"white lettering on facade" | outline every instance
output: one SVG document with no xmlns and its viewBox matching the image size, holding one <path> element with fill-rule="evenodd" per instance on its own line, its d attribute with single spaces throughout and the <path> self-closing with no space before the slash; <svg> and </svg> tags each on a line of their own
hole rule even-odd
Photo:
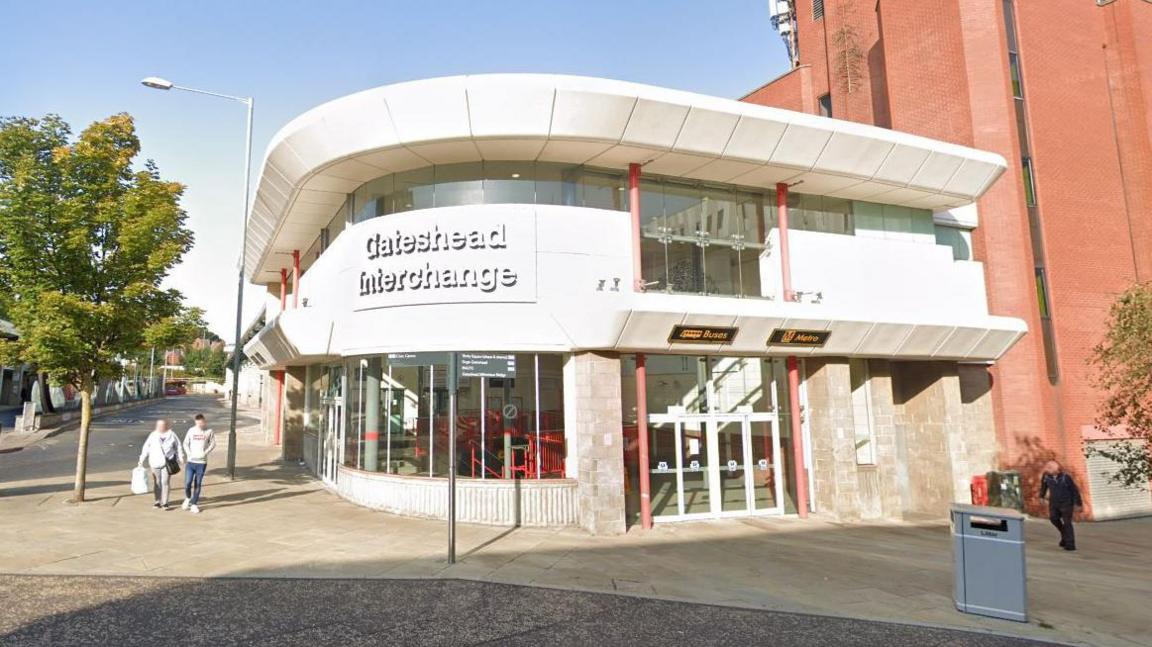
<svg viewBox="0 0 1152 647">
<path fill-rule="evenodd" d="M 474 213 L 469 217 L 443 214 L 432 223 L 427 217 L 414 218 L 399 214 L 373 221 L 363 239 L 357 279 L 358 309 L 427 303 L 488 301 L 515 302 L 535 301 L 535 229 L 534 214 L 508 213 L 485 215 Z"/>
</svg>

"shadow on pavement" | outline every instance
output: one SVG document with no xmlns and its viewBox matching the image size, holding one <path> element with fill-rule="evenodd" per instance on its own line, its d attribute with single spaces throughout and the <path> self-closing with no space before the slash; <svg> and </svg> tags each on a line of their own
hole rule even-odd
<svg viewBox="0 0 1152 647">
<path fill-rule="evenodd" d="M 74 484 L 70 482 L 59 482 L 57 483 L 48 483 L 29 486 L 7 487 L 0 489 L 0 495 L 7 497 L 13 497 L 36 494 L 44 494 L 66 492 L 72 492 Z M 94 489 L 125 484 L 125 481 L 93 481 L 89 480 L 87 483 L 87 488 Z M 90 498 L 89 501 L 97 501 L 97 498 Z"/>
<path fill-rule="evenodd" d="M 588 593 L 458 580 L 326 580 L 256 579 L 176 580 L 153 578 L 107 578 L 0 576 L 0 598 L 17 601 L 15 613 L 0 621 L 0 644 L 60 646 L 103 644 L 128 645 L 347 645 L 590 645 L 852 645 L 1013 647 L 1046 643 L 993 635 L 935 628 Z M 73 608 L 55 614 L 38 612 L 63 606 Z"/>
</svg>

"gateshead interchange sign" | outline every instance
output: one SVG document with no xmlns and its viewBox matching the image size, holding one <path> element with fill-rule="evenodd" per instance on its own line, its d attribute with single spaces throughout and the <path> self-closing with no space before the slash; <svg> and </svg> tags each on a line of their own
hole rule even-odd
<svg viewBox="0 0 1152 647">
<path fill-rule="evenodd" d="M 360 247 L 356 270 L 355 310 L 405 305 L 468 302 L 532 302 L 536 301 L 535 262 L 536 249 L 535 214 L 529 209 L 510 206 L 505 210 L 489 213 L 453 209 L 440 213 L 397 214 L 371 220 L 356 229 Z"/>
</svg>

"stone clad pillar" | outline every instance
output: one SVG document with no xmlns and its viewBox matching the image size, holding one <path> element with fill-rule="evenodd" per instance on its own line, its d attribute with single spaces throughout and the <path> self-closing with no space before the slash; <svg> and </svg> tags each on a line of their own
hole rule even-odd
<svg viewBox="0 0 1152 647">
<path fill-rule="evenodd" d="M 287 461 L 300 461 L 303 457 L 303 445 L 305 402 L 305 392 L 306 366 L 290 367 L 285 370 L 285 384 L 284 389 L 282 443 L 283 459 Z"/>
<path fill-rule="evenodd" d="M 570 355 L 566 369 L 564 389 L 568 418 L 565 425 L 569 449 L 569 461 L 575 461 L 573 476 L 578 480 L 578 514 L 581 526 L 592 534 L 622 534 L 626 530 L 625 511 L 621 383 L 619 355 L 615 353 L 583 352 Z"/>
</svg>

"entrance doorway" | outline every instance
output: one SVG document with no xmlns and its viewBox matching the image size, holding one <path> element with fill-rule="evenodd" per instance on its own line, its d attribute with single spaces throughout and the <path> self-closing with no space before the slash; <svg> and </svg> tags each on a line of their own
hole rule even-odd
<svg viewBox="0 0 1152 647">
<path fill-rule="evenodd" d="M 344 434 L 344 373 L 342 365 L 326 367 L 322 382 L 320 439 L 318 443 L 318 467 L 320 476 L 325 483 L 332 485 L 336 483 L 339 465 L 343 462 Z"/>
<path fill-rule="evenodd" d="M 797 471 L 793 462 L 793 436 L 786 363 L 779 358 L 672 355 L 647 355 L 646 399 L 649 416 L 642 426 L 626 415 L 635 409 L 635 358 L 625 355 L 621 362 L 622 397 L 625 414 L 625 493 L 628 515 L 634 520 L 640 520 L 638 433 L 647 434 L 651 510 L 654 520 L 663 521 L 738 516 L 796 513 Z M 799 392 L 803 404 L 803 381 Z"/>
<path fill-rule="evenodd" d="M 774 413 L 755 412 L 700 414 L 671 410 L 667 413 L 650 415 L 650 452 L 655 462 L 650 463 L 651 497 L 654 520 L 668 521 L 735 516 L 778 514 L 783 512 L 784 484 L 780 460 L 779 420 Z"/>
</svg>

